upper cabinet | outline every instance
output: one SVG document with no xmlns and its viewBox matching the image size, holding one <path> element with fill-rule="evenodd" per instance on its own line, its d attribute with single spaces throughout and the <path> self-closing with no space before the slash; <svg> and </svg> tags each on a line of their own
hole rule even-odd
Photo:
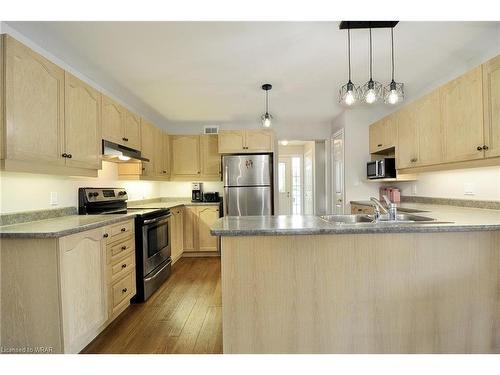
<svg viewBox="0 0 500 375">
<path fill-rule="evenodd" d="M 394 148 L 397 138 L 397 130 L 396 121 L 393 116 L 388 116 L 371 125 L 369 129 L 370 139 L 370 153 L 375 153 L 389 149 Z"/>
<path fill-rule="evenodd" d="M 100 144 L 101 146 L 101 94 L 90 86 L 66 72 L 65 77 L 65 150 L 67 157 L 67 163 L 73 166 L 82 168 L 101 169 Z"/>
<path fill-rule="evenodd" d="M 172 159 L 172 177 L 180 178 L 193 177 L 197 177 L 201 176 L 200 161 L 200 143 L 198 135 L 171 135 Z"/>
<path fill-rule="evenodd" d="M 486 157 L 491 157 L 500 156 L 500 56 L 498 56 L 483 65 L 483 87 L 484 109 L 484 119 L 485 143 L 484 148 Z"/>
<path fill-rule="evenodd" d="M 5 67 L 5 76 L 2 80 L 4 85 L 5 94 L 2 105 L 5 112 L 5 124 L 2 124 L 2 134 L 5 139 L 5 148 L 2 152 L 2 169 L 29 172 L 96 176 L 101 164 L 100 147 L 101 125 L 101 95 L 95 90 L 19 42 L 9 36 L 3 36 L 3 63 Z"/>
<path fill-rule="evenodd" d="M 102 113 L 102 138 L 109 141 L 138 150 L 141 150 L 141 120 L 139 116 L 131 112 L 108 97 L 103 94 Z"/>
<path fill-rule="evenodd" d="M 479 159 L 484 157 L 483 146 L 484 142 L 483 123 L 482 82 L 482 71 L 480 66 L 461 76 L 440 88 L 442 118 L 444 142 L 445 161 L 449 162 Z"/>
<path fill-rule="evenodd" d="M 221 179 L 221 158 L 218 152 L 218 135 L 200 135 L 200 151 L 201 173 L 204 178 L 217 179 Z"/>
<path fill-rule="evenodd" d="M 155 152 L 154 154 L 155 147 L 156 129 L 153 124 L 150 123 L 143 119 L 141 126 L 141 152 L 142 156 L 150 160 L 149 162 L 141 163 L 142 167 L 141 172 L 143 176 L 153 177 L 155 174 Z"/>
<path fill-rule="evenodd" d="M 415 168 L 423 171 L 499 164 L 498 159 L 491 159 L 500 156 L 500 55 L 481 66 L 477 67 L 381 120 L 371 125 L 369 133 L 370 141 L 370 153 L 392 155 L 394 145 L 396 158 L 396 168 L 406 173 Z M 396 134 L 396 141 L 391 145 L 390 134 Z"/>
<path fill-rule="evenodd" d="M 268 152 L 273 152 L 274 148 L 274 134 L 272 130 L 266 129 L 258 129 L 256 130 L 223 130 L 219 132 L 218 139 L 218 151 L 221 154 L 236 153 Z"/>
</svg>

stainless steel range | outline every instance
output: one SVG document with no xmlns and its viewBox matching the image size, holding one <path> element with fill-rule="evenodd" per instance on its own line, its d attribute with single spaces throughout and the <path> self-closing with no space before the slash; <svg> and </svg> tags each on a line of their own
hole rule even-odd
<svg viewBox="0 0 500 375">
<path fill-rule="evenodd" d="M 125 190 L 120 188 L 79 188 L 79 214 L 123 214 L 132 212 L 136 214 L 135 221 L 136 274 L 137 284 L 137 293 L 131 302 L 144 302 L 164 283 L 171 273 L 171 237 L 170 218 L 171 214 L 169 209 L 133 209 L 127 208 L 127 194 Z"/>
</svg>

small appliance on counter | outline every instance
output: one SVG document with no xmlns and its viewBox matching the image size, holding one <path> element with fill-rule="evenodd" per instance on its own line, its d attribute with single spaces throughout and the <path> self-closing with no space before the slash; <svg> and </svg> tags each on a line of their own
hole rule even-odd
<svg viewBox="0 0 500 375">
<path fill-rule="evenodd" d="M 135 222 L 135 241 L 136 285 L 137 293 L 130 302 L 134 303 L 146 301 L 167 279 L 171 273 L 171 233 L 170 220 L 171 214 L 169 209 L 163 208 L 143 209 L 126 207 L 128 197 L 125 189 L 119 188 L 79 188 L 79 215 L 106 214 L 117 214 L 136 213 Z"/>
<path fill-rule="evenodd" d="M 367 163 L 367 178 L 371 179 L 396 178 L 396 171 L 395 158 L 382 158 L 384 159 L 374 160 Z"/>
<path fill-rule="evenodd" d="M 203 183 L 201 182 L 193 182 L 192 185 L 192 202 L 203 202 Z"/>
<path fill-rule="evenodd" d="M 379 195 L 380 201 L 384 201 L 383 195 L 387 196 L 391 203 L 396 203 L 396 204 L 400 203 L 401 199 L 401 195 L 399 189 L 395 187 L 381 187 L 379 190 Z"/>
<path fill-rule="evenodd" d="M 203 194 L 203 202 L 220 202 L 220 199 L 219 192 L 207 192 Z"/>
</svg>

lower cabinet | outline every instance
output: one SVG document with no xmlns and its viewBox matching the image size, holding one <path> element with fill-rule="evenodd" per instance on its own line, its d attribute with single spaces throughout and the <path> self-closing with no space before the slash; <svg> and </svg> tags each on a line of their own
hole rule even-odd
<svg viewBox="0 0 500 375">
<path fill-rule="evenodd" d="M 351 204 L 351 214 L 372 214 L 374 213 L 374 209 L 373 206 L 362 205 L 356 204 Z"/>
<path fill-rule="evenodd" d="M 23 348 L 29 353 L 78 353 L 87 345 L 113 320 L 129 305 L 131 297 L 135 295 L 135 248 L 133 219 L 119 223 L 58 238 L 36 239 L 2 239 L 1 255 L 1 293 L 2 297 L 1 316 L 1 348 L 14 351 Z"/>
<path fill-rule="evenodd" d="M 219 238 L 210 234 L 210 228 L 213 223 L 219 219 L 219 205 L 198 205 L 196 206 L 185 206 L 184 223 L 184 242 L 184 252 L 219 252 Z"/>
<path fill-rule="evenodd" d="M 172 214 L 171 223 L 171 254 L 172 262 L 174 263 L 182 256 L 183 250 L 183 233 L 184 223 L 183 225 L 184 217 L 184 207 L 177 207 L 172 209 L 171 210 Z"/>
</svg>

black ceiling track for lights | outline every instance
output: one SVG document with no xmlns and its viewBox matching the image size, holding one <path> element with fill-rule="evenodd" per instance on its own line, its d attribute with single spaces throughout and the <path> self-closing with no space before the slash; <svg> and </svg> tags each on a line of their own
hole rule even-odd
<svg viewBox="0 0 500 375">
<path fill-rule="evenodd" d="M 397 25 L 399 21 L 341 21 L 338 29 L 368 29 L 373 28 L 371 29 L 380 28 L 393 28 Z"/>
</svg>

